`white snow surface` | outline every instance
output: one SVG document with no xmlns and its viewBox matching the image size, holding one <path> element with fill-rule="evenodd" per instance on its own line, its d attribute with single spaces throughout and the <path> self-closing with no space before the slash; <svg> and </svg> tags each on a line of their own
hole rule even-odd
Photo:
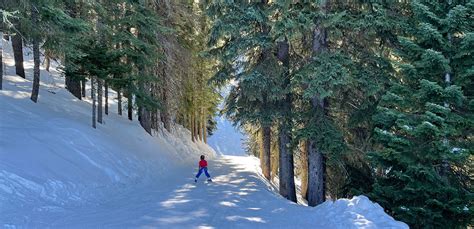
<svg viewBox="0 0 474 229">
<path fill-rule="evenodd" d="M 244 148 L 244 141 L 246 137 L 240 130 L 233 126 L 231 122 L 223 116 L 217 117 L 217 129 L 213 135 L 208 138 L 208 144 L 220 155 L 225 155 L 242 156 L 246 155 Z"/>
<path fill-rule="evenodd" d="M 248 138 L 239 128 L 232 125 L 231 121 L 226 118 L 225 115 L 222 115 L 217 118 L 217 130 L 215 130 L 213 135 L 209 136 L 208 141 L 208 145 L 212 147 L 219 155 L 225 155 L 242 156 L 246 155 L 244 148 L 244 141 Z M 221 97 L 226 98 L 229 94 L 231 89 L 231 85 L 228 86 L 221 89 Z M 218 105 L 221 110 L 224 108 L 224 100 Z"/>
<path fill-rule="evenodd" d="M 26 56 L 27 80 L 14 75 L 11 45 L 5 41 L 4 61 L 6 74 L 0 96 L 0 209 L 0 228 L 169 228 L 409 228 L 406 224 L 396 221 L 385 213 L 381 207 L 364 196 L 325 202 L 320 206 L 312 208 L 292 203 L 276 194 L 273 187 L 261 177 L 258 158 L 243 156 L 217 156 L 208 145 L 191 143 L 189 132 L 180 126 L 174 126 L 173 133 L 159 132 L 152 137 L 145 132 L 136 121 L 130 121 L 116 114 L 115 94 L 111 92 L 111 114 L 104 116 L 105 124 L 98 124 L 97 130 L 91 127 L 91 102 L 87 99 L 81 101 L 75 98 L 64 89 L 64 80 L 54 68 L 50 74 L 42 69 L 39 101 L 36 105 L 30 100 L 32 69 L 31 56 Z M 197 168 L 197 159 L 201 153 L 209 157 L 209 170 L 215 182 L 205 183 L 203 177 L 195 184 L 193 178 Z"/>
</svg>

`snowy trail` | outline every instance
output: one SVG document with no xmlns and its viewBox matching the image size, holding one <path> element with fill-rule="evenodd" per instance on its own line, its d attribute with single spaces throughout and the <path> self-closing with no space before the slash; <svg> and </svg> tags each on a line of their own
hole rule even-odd
<svg viewBox="0 0 474 229">
<path fill-rule="evenodd" d="M 92 227 L 100 225 L 107 227 L 144 227 L 177 228 L 211 227 L 218 228 L 253 227 L 274 227 L 279 225 L 286 228 L 291 227 L 296 222 L 307 222 L 306 226 L 315 225 L 309 220 L 297 219 L 298 215 L 293 212 L 298 209 L 303 210 L 303 206 L 285 203 L 289 207 L 283 208 L 283 202 L 287 202 L 268 190 L 253 169 L 256 169 L 255 158 L 234 156 L 222 156 L 210 161 L 210 171 L 214 181 L 210 183 L 204 182 L 205 178 L 201 176 L 198 183 L 194 183 L 193 178 L 195 170 L 191 168 L 181 174 L 175 174 L 165 179 L 160 178 L 159 183 L 141 187 L 135 187 L 128 192 L 117 196 L 113 196 L 106 202 L 98 206 L 90 206 L 80 209 L 76 209 L 67 216 L 63 216 L 51 225 L 55 227 L 62 227 L 74 225 L 78 227 Z M 291 222 L 288 221 L 288 210 L 292 210 Z"/>
<path fill-rule="evenodd" d="M 157 183 L 134 187 L 119 195 L 111 195 L 108 201 L 96 206 L 87 206 L 83 208 L 76 209 L 65 215 L 61 214 L 54 218 L 60 219 L 49 225 L 54 227 L 83 228 L 101 227 L 114 228 L 407 228 L 405 224 L 395 221 L 386 215 L 380 207 L 364 197 L 359 197 L 352 200 L 339 200 L 333 203 L 329 201 L 316 208 L 310 208 L 292 203 L 275 194 L 259 176 L 257 158 L 242 156 L 222 156 L 210 161 L 214 183 L 205 183 L 202 177 L 198 183 L 194 183 L 193 177 L 195 170 L 190 169 L 173 174 Z"/>
</svg>

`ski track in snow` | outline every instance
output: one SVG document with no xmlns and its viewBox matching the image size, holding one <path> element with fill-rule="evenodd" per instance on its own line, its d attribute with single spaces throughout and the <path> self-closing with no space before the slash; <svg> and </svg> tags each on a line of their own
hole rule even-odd
<svg viewBox="0 0 474 229">
<path fill-rule="evenodd" d="M 191 143 L 188 131 L 179 126 L 174 126 L 173 134 L 166 132 L 156 132 L 154 137 L 148 136 L 136 121 L 131 122 L 113 113 L 104 117 L 105 125 L 98 125 L 97 130 L 90 127 L 90 100 L 79 101 L 64 89 L 64 79 L 59 77 L 53 66 L 52 75 L 42 69 L 39 101 L 36 105 L 30 101 L 32 63 L 30 55 L 25 57 L 26 80 L 13 75 L 12 46 L 5 41 L 4 63 L 5 67 L 4 90 L 0 91 L 0 103 L 3 109 L 0 113 L 0 228 L 230 228 L 408 228 L 406 224 L 396 221 L 385 213 L 381 207 L 363 196 L 326 202 L 314 208 L 291 203 L 274 192 L 275 188 L 261 177 L 258 158 L 242 156 L 215 156 L 215 152 L 206 145 Z M 200 154 L 205 154 L 209 161 L 209 170 L 214 182 L 206 183 L 204 175 L 194 184 L 194 176 L 197 171 L 197 162 Z M 115 92 L 110 91 L 110 111 L 116 111 Z M 224 134 L 213 139 L 219 144 L 230 139 Z M 229 133 L 228 129 L 219 133 Z"/>
</svg>

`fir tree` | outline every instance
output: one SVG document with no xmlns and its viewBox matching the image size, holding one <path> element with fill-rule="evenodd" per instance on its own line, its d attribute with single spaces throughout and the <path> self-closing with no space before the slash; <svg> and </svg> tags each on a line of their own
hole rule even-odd
<svg viewBox="0 0 474 229">
<path fill-rule="evenodd" d="M 468 143 L 472 136 L 472 97 L 468 94 L 472 87 L 465 78 L 472 66 L 462 64 L 463 62 L 472 63 L 472 56 L 465 56 L 466 52 L 473 52 L 472 45 L 466 45 L 473 31 L 473 2 L 465 4 L 458 2 L 423 2 L 413 1 L 409 9 L 411 18 L 406 25 L 406 35 L 400 38 L 397 60 L 394 64 L 397 71 L 390 89 L 383 97 L 375 117 L 377 138 L 382 147 L 371 155 L 375 168 L 381 169 L 381 176 L 377 177 L 371 196 L 397 218 L 409 223 L 413 228 L 456 228 L 468 225 L 473 220 L 473 196 L 467 172 L 464 170 L 473 151 L 472 144 Z"/>
</svg>

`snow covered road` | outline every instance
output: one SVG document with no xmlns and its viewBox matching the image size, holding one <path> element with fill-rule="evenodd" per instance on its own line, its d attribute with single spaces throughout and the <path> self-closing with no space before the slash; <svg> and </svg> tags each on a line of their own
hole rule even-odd
<svg viewBox="0 0 474 229">
<path fill-rule="evenodd" d="M 49 226 L 63 228 L 89 228 L 96 227 L 127 228 L 276 228 L 408 228 L 403 224 L 395 221 L 385 214 L 382 209 L 364 197 L 358 197 L 352 200 L 341 200 L 333 204 L 328 202 L 318 208 L 311 208 L 291 203 L 273 193 L 256 172 L 258 163 L 257 158 L 237 156 L 222 156 L 210 162 L 210 172 L 215 182 L 207 183 L 203 177 L 195 184 L 192 178 L 195 172 L 192 168 L 180 174 L 171 174 L 166 178 L 153 185 L 132 188 L 127 192 L 116 195 L 112 193 L 107 201 L 98 205 L 74 209 L 69 212 L 49 215 L 54 219 Z"/>
</svg>

